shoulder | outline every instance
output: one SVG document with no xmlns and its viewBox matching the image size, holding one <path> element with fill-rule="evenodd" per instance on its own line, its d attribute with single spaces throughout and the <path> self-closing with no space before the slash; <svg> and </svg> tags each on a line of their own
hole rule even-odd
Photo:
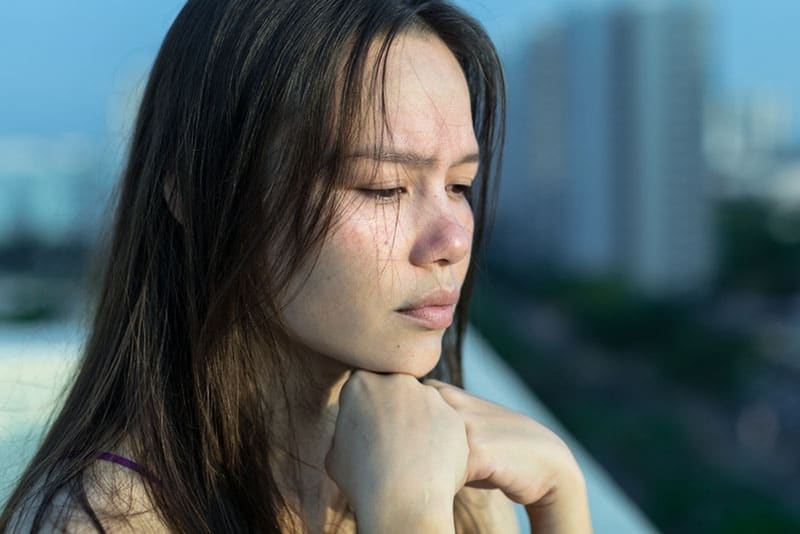
<svg viewBox="0 0 800 534">
<path fill-rule="evenodd" d="M 487 533 L 518 534 L 520 530 L 517 518 L 512 501 L 507 498 L 503 492 L 498 489 L 481 489 L 465 487 L 458 494 L 458 498 L 469 510 L 468 517 L 474 517 L 477 523 L 477 532 L 472 526 L 472 522 L 468 520 L 459 522 L 457 529 L 457 534 L 483 534 Z"/>
<path fill-rule="evenodd" d="M 91 465 L 84 483 L 86 488 L 87 500 L 103 524 L 108 523 L 113 532 L 168 532 L 150 498 L 146 482 L 142 475 L 126 467 L 111 462 L 98 460 Z"/>
<path fill-rule="evenodd" d="M 144 482 L 138 474 L 121 466 L 106 461 L 95 461 L 85 472 L 83 479 L 86 501 L 104 530 L 110 533 L 159 533 L 169 532 L 151 502 Z M 94 534 L 98 532 L 97 524 L 78 500 L 65 489 L 58 493 L 46 505 L 40 532 L 62 532 L 72 534 Z M 13 515 L 8 532 L 13 534 L 32 532 L 34 516 L 42 504 L 42 496 L 34 496 Z"/>
</svg>

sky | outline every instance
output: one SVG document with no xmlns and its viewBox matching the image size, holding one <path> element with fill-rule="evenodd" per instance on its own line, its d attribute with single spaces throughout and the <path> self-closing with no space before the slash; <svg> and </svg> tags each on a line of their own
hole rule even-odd
<svg viewBox="0 0 800 534">
<path fill-rule="evenodd" d="M 0 135 L 58 135 L 78 133 L 92 137 L 101 137 L 118 126 L 114 111 L 119 107 L 115 101 L 125 96 L 134 82 L 145 72 L 168 28 L 182 4 L 183 0 L 82 0 L 76 3 L 57 0 L 27 0 L 5 3 L 0 18 Z M 712 65 L 712 87 L 721 95 L 733 97 L 757 93 L 774 94 L 789 101 L 798 117 L 800 113 L 800 71 L 793 56 L 800 47 L 800 0 L 707 0 L 713 16 L 715 31 L 711 39 Z M 456 0 L 486 26 L 503 55 L 511 54 L 539 28 L 568 8 L 600 7 L 625 0 Z M 800 124 L 795 119 L 796 130 L 800 135 Z"/>
</svg>

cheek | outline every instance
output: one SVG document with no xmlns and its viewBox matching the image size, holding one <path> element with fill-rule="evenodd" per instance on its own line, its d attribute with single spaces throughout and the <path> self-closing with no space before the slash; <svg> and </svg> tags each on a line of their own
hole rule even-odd
<svg viewBox="0 0 800 534">
<path fill-rule="evenodd" d="M 420 377 L 431 370 L 440 356 L 442 332 L 433 331 L 425 332 L 407 327 L 395 317 L 394 311 L 410 293 L 417 289 L 414 269 L 408 261 L 408 251 L 411 244 L 414 220 L 392 208 L 370 206 L 368 210 L 350 214 L 328 237 L 310 276 L 297 275 L 296 282 L 304 284 L 296 298 L 284 311 L 293 338 L 306 347 L 346 364 L 379 372 L 404 372 Z M 458 209 L 457 217 L 471 234 L 473 225 L 471 211 Z M 469 259 L 455 266 L 452 275 L 463 282 Z"/>
<path fill-rule="evenodd" d="M 410 209 L 400 209 L 394 205 L 365 205 L 350 215 L 331 237 L 331 247 L 340 258 L 341 262 L 347 270 L 369 271 L 371 284 L 379 283 L 387 268 L 398 266 L 408 248 L 411 236 L 409 231 L 414 223 Z"/>
<path fill-rule="evenodd" d="M 305 309 L 330 321 L 330 314 L 351 315 L 365 309 L 365 303 L 372 305 L 393 297 L 385 294 L 388 287 L 395 287 L 387 282 L 387 278 L 396 278 L 397 263 L 401 233 L 399 227 L 396 236 L 394 231 L 395 221 L 376 220 L 355 213 L 336 227 L 326 240 L 310 275 L 299 282 L 305 282 L 300 295 L 306 303 Z"/>
</svg>

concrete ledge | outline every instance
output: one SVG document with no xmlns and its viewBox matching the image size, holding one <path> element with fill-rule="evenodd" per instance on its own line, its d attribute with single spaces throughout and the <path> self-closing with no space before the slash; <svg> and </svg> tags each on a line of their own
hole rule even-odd
<svg viewBox="0 0 800 534">
<path fill-rule="evenodd" d="M 59 401 L 60 391 L 70 376 L 81 341 L 81 330 L 76 324 L 0 330 L 0 503 L 6 499 L 15 478 L 33 453 L 50 414 Z M 478 335 L 469 333 L 465 347 L 464 370 L 467 391 L 530 416 L 556 432 L 567 442 L 585 474 L 595 532 L 599 534 L 646 534 L 657 532 L 634 504 L 624 495 L 603 470 L 561 426 L 557 420 L 514 373 Z M 529 532 L 524 508 L 516 506 L 522 532 Z"/>
<path fill-rule="evenodd" d="M 464 351 L 464 373 L 466 389 L 476 395 L 525 414 L 556 432 L 569 446 L 584 473 L 594 530 L 598 534 L 648 534 L 658 532 L 636 506 L 616 485 L 602 468 L 562 426 L 555 417 L 528 388 L 509 366 L 505 364 L 487 343 L 474 332 L 469 332 Z M 530 532 L 524 508 L 518 505 L 516 509 L 523 533 Z"/>
</svg>

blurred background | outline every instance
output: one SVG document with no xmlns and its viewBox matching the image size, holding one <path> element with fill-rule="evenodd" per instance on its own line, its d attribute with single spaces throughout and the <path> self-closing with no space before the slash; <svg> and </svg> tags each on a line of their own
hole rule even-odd
<svg viewBox="0 0 800 534">
<path fill-rule="evenodd" d="M 457 2 L 483 22 L 499 47 L 508 80 L 509 122 L 501 190 L 492 240 L 479 276 L 472 312 L 473 325 L 605 469 L 660 531 L 669 532 L 800 532 L 800 71 L 794 56 L 800 48 L 800 3 L 793 0 L 642 1 L 464 0 Z M 27 332 L 50 337 L 75 336 L 95 280 L 96 245 L 107 228 L 109 200 L 119 172 L 130 127 L 149 67 L 167 30 L 183 2 L 176 0 L 84 0 L 79 3 L 34 0 L 3 5 L 0 21 L 0 358 Z"/>
</svg>

